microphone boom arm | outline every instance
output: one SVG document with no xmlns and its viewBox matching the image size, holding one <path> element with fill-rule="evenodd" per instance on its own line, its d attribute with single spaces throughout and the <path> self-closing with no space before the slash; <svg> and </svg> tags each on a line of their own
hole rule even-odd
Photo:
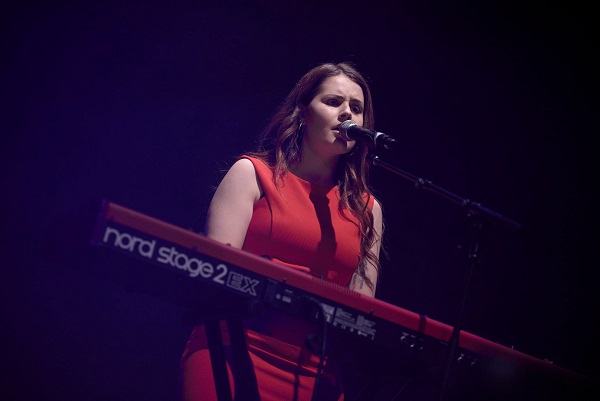
<svg viewBox="0 0 600 401">
<path fill-rule="evenodd" d="M 372 165 L 382 167 L 414 183 L 416 188 L 432 192 L 457 204 L 466 209 L 469 213 L 481 215 L 488 218 L 494 222 L 511 230 L 518 231 L 522 228 L 521 224 L 483 206 L 479 203 L 459 196 L 449 191 L 434 184 L 430 181 L 422 178 L 417 177 L 392 165 L 382 160 L 376 155 L 372 154 L 370 156 Z"/>
</svg>

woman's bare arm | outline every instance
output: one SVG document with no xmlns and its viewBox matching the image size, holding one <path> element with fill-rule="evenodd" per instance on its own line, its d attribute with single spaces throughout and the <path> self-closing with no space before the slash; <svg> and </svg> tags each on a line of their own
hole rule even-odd
<svg viewBox="0 0 600 401">
<path fill-rule="evenodd" d="M 349 288 L 363 294 L 374 297 L 375 295 L 378 277 L 378 271 L 371 261 L 368 261 L 359 267 L 352 277 Z M 379 202 L 375 199 L 372 212 L 375 234 L 376 239 L 371 247 L 371 252 L 378 257 L 381 246 L 381 236 L 383 225 L 382 210 Z M 373 285 L 372 289 L 367 283 L 366 277 Z"/>
<path fill-rule="evenodd" d="M 242 248 L 250 221 L 252 217 L 254 203 L 260 199 L 261 191 L 252 162 L 247 159 L 239 159 L 228 171 L 219 185 L 210 203 L 205 228 L 205 234 L 209 237 L 237 248 Z"/>
</svg>

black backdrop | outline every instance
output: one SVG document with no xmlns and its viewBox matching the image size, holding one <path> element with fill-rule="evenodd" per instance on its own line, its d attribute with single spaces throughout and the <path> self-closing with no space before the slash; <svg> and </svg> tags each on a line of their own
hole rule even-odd
<svg viewBox="0 0 600 401">
<path fill-rule="evenodd" d="M 2 27 L 2 279 L 2 360 L 0 394 L 11 400 L 171 400 L 176 398 L 177 362 L 191 328 L 182 320 L 183 307 L 132 289 L 111 277 L 127 270 L 130 261 L 121 256 L 108 259 L 88 246 L 96 210 L 104 198 L 186 228 L 201 232 L 211 191 L 235 156 L 253 147 L 258 133 L 297 78 L 309 68 L 324 61 L 351 61 L 369 78 L 374 96 L 377 129 L 397 138 L 401 147 L 384 159 L 405 170 L 522 223 L 526 229 L 520 235 L 496 226 L 490 232 L 473 280 L 463 326 L 467 331 L 597 378 L 598 297 L 596 287 L 596 216 L 592 187 L 596 183 L 595 136 L 598 132 L 591 100 L 595 82 L 589 11 L 577 5 L 549 6 L 537 2 L 439 5 L 435 2 L 350 2 L 331 4 L 274 1 L 152 2 L 49 3 L 24 2 L 4 9 Z M 454 321 L 464 269 L 453 257 L 460 235 L 461 209 L 431 193 L 415 191 L 411 183 L 384 170 L 372 170 L 373 188 L 385 207 L 387 251 L 378 298 L 449 324 Z"/>
</svg>

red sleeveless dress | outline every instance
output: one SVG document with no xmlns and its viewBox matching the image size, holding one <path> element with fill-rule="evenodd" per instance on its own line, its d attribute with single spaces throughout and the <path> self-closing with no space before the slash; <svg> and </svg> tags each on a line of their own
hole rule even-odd
<svg viewBox="0 0 600 401">
<path fill-rule="evenodd" d="M 360 254 L 360 233 L 356 219 L 349 213 L 340 213 L 338 186 L 323 186 L 310 183 L 290 173 L 283 177 L 279 187 L 274 184 L 272 169 L 259 159 L 243 155 L 252 162 L 264 195 L 254 206 L 253 214 L 244 243 L 243 249 L 255 254 L 267 257 L 278 263 L 294 268 L 343 286 L 348 285 L 358 265 Z M 319 359 L 301 345 L 290 344 L 252 330 L 247 330 L 248 349 L 253 362 L 262 401 L 310 400 Z M 190 361 L 196 351 L 208 349 L 203 326 L 196 326 L 193 331 L 184 351 L 181 361 L 184 382 L 183 397 L 187 400 L 216 400 L 216 395 L 209 395 L 214 385 L 206 351 L 202 361 Z M 332 400 L 335 393 L 341 394 L 340 384 L 334 376 L 324 378 L 329 382 Z M 222 325 L 224 340 L 228 341 L 226 326 Z M 371 210 L 374 202 L 372 196 L 368 206 Z M 192 394 L 202 393 L 202 397 L 198 398 Z"/>
</svg>

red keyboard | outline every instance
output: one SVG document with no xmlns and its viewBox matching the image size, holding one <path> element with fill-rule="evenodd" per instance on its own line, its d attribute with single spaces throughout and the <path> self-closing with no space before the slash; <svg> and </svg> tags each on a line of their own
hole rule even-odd
<svg viewBox="0 0 600 401">
<path fill-rule="evenodd" d="M 110 248 L 148 262 L 196 283 L 200 292 L 204 288 L 211 288 L 227 298 L 239 298 L 257 302 L 277 311 L 280 316 L 289 315 L 289 321 L 314 322 L 314 310 L 310 312 L 310 304 L 319 304 L 331 331 L 352 339 L 396 350 L 405 350 L 411 354 L 437 358 L 445 353 L 452 331 L 451 326 L 380 300 L 365 296 L 345 288 L 281 265 L 266 259 L 215 241 L 207 237 L 157 219 L 108 201 L 104 201 L 98 216 L 92 244 Z M 556 365 L 461 330 L 458 344 L 457 359 L 468 365 L 478 364 L 480 360 L 498 360 L 546 374 L 577 378 L 579 375 Z"/>
</svg>

